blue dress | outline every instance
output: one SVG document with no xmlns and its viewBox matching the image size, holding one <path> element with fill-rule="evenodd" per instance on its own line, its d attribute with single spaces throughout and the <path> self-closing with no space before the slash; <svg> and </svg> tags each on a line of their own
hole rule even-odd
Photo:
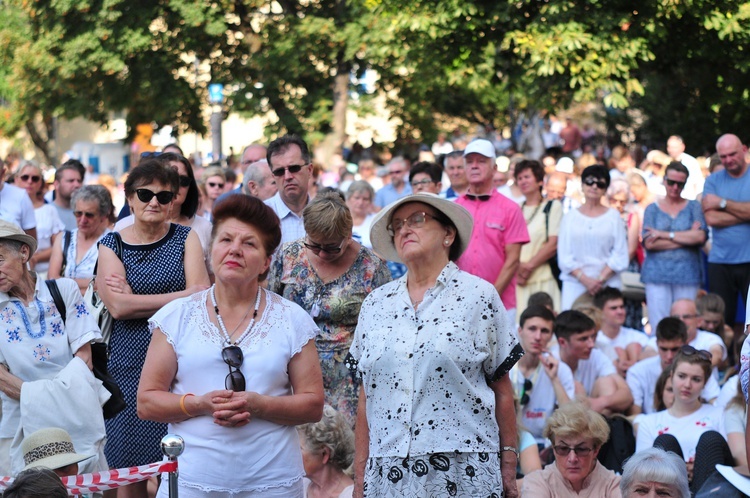
<svg viewBox="0 0 750 498">
<path fill-rule="evenodd" d="M 110 468 L 122 468 L 147 464 L 163 460 L 159 442 L 167 432 L 167 424 L 140 420 L 136 413 L 136 396 L 141 372 L 151 338 L 147 318 L 128 320 L 115 320 L 109 346 L 108 372 L 117 380 L 128 406 L 116 416 L 105 421 L 108 440 L 105 447 L 105 455 Z M 184 265 L 185 243 L 191 228 L 172 224 L 167 235 L 155 243 L 144 245 L 130 245 L 123 241 L 122 261 L 126 270 L 126 278 L 134 294 L 162 294 L 181 291 L 186 288 Z M 99 243 L 115 251 L 115 245 L 113 236 L 108 233 Z"/>
</svg>

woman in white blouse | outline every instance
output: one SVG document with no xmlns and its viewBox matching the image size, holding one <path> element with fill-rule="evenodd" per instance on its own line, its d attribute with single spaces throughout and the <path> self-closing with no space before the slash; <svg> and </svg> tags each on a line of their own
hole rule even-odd
<svg viewBox="0 0 750 498">
<path fill-rule="evenodd" d="M 453 263 L 467 247 L 474 222 L 465 208 L 430 193 L 417 193 L 396 201 L 376 214 L 371 233 L 374 250 L 388 260 L 405 263 L 409 271 L 404 276 L 373 291 L 363 303 L 348 361 L 351 369 L 362 376 L 355 434 L 355 496 L 489 496 L 503 492 L 506 498 L 518 496 L 515 480 L 518 453 L 512 384 L 507 373 L 523 353 L 495 288 L 483 280 L 462 271 Z"/>
<path fill-rule="evenodd" d="M 375 194 L 374 190 L 370 184 L 363 180 L 358 180 L 353 182 L 349 187 L 346 194 L 346 203 L 351 213 L 353 222 L 353 229 L 352 227 L 353 238 L 369 249 L 373 248 L 370 239 L 370 230 L 374 216 L 372 212 L 372 203 Z"/>
<path fill-rule="evenodd" d="M 585 203 L 579 208 L 571 211 L 564 216 L 559 230 L 558 247 L 558 262 L 561 270 L 562 290 L 562 310 L 570 309 L 576 298 L 585 293 L 593 295 L 603 287 L 621 287 L 620 273 L 627 268 L 629 262 L 626 230 L 617 211 L 602 205 L 601 201 L 610 183 L 610 178 L 607 168 L 602 165 L 594 165 L 585 168 L 581 176 Z"/>
</svg>

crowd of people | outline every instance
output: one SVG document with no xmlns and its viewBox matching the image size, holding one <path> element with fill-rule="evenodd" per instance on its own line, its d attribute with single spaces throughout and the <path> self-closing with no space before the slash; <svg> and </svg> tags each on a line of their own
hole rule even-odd
<svg viewBox="0 0 750 498">
<path fill-rule="evenodd" d="M 5 340 L 0 342 L 0 474 L 18 476 L 6 495 L 33 483 L 52 494 L 51 477 L 149 464 L 161 459 L 159 440 L 170 431 L 185 438 L 179 473 L 180 497 L 362 497 L 441 496 L 572 497 L 699 496 L 706 487 L 726 484 L 724 466 L 747 466 L 747 393 L 750 382 L 750 345 L 744 346 L 750 263 L 750 184 L 748 149 L 735 134 L 718 137 L 715 157 L 695 160 L 677 135 L 668 138 L 665 151 L 592 148 L 571 119 L 557 130 L 545 126 L 545 153 L 515 153 L 495 136 L 444 136 L 415 155 L 385 156 L 376 150 L 352 149 L 340 169 L 316 166 L 306 142 L 293 134 L 245 148 L 235 168 L 195 168 L 177 146 L 146 155 L 128 173 L 121 188 L 89 182 L 84 165 L 72 159 L 56 169 L 50 191 L 43 170 L 31 163 L 0 167 L 0 220 L 0 312 Z M 101 408 L 110 396 L 93 364 L 97 344 L 106 343 L 106 370 L 121 392 L 125 409 L 105 417 Z M 167 485 L 144 481 L 107 492 L 122 498 L 168 497 Z M 94 289 L 112 318 L 112 327 L 101 331 L 88 297 Z"/>
</svg>

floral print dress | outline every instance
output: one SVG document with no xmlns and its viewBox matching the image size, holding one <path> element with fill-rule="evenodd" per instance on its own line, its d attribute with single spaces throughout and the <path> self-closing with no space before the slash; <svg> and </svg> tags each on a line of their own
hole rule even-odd
<svg viewBox="0 0 750 498">
<path fill-rule="evenodd" d="M 298 240 L 284 245 L 274 260 L 268 279 L 268 288 L 299 305 L 309 313 L 319 328 L 316 344 L 321 364 L 326 402 L 344 415 L 353 427 L 356 416 L 359 386 L 359 380 L 344 365 L 358 320 L 361 305 L 367 295 L 377 288 L 391 280 L 387 265 L 368 248 L 361 246 L 355 261 L 344 274 L 328 282 L 321 280 L 312 265 L 304 248 L 303 240 Z"/>
</svg>

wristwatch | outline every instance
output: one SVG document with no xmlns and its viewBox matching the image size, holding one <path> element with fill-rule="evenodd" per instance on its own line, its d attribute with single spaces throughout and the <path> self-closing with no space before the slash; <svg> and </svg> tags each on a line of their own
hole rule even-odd
<svg viewBox="0 0 750 498">
<path fill-rule="evenodd" d="M 669 234 L 669 239 L 673 241 L 675 237 L 675 233 L 674 231 L 670 231 Z"/>
<path fill-rule="evenodd" d="M 725 210 L 727 206 L 727 200 L 724 198 L 723 198 L 720 200 L 719 207 L 720 210 Z"/>
</svg>

